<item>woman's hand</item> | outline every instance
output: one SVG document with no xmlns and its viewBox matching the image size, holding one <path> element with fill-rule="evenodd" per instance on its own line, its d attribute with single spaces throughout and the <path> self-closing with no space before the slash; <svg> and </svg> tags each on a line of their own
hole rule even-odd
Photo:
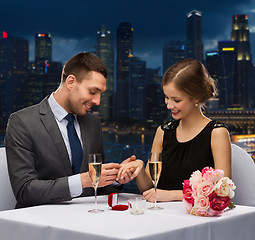
<svg viewBox="0 0 255 240">
<path fill-rule="evenodd" d="M 165 202 L 178 200 L 181 201 L 183 197 L 182 196 L 182 191 L 180 190 L 167 190 L 157 189 L 157 202 Z M 155 190 L 156 189 L 152 188 L 148 190 L 143 192 L 143 196 L 146 200 L 150 202 L 154 202 L 155 200 Z"/>
<path fill-rule="evenodd" d="M 119 170 L 116 180 L 121 183 L 122 183 L 123 180 L 129 178 L 131 180 L 133 180 L 140 172 L 143 167 L 144 169 L 144 164 L 142 160 L 132 160 L 134 161 L 125 162 L 121 163 L 121 168 Z"/>
</svg>

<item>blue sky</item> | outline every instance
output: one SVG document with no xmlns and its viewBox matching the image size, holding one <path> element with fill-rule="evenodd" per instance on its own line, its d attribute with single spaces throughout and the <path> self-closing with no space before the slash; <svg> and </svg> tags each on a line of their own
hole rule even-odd
<svg viewBox="0 0 255 240">
<path fill-rule="evenodd" d="M 162 50 L 164 43 L 173 40 L 184 40 L 186 37 L 186 14 L 195 9 L 202 12 L 202 30 L 204 46 L 204 51 L 217 50 L 217 42 L 221 40 L 230 40 L 232 16 L 236 14 L 248 14 L 250 33 L 252 55 L 255 56 L 255 0 L 216 0 L 212 1 L 198 0 L 184 0 L 180 1 L 164 0 L 50 0 L 0 0 L 0 31 L 6 31 L 13 35 L 28 39 L 30 44 L 30 60 L 34 59 L 34 34 L 41 32 L 49 32 L 52 34 L 53 46 L 53 60 L 64 62 L 73 55 L 81 51 L 93 51 L 96 44 L 96 32 L 101 24 L 106 24 L 113 34 L 114 46 L 116 45 L 116 31 L 120 22 L 129 21 L 134 29 L 134 55 L 140 57 L 147 62 L 147 66 L 155 68 L 162 65 Z"/>
</svg>

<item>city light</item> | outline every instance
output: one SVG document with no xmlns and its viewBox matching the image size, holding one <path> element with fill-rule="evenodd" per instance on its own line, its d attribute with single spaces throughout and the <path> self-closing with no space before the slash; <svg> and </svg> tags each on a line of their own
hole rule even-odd
<svg viewBox="0 0 255 240">
<path fill-rule="evenodd" d="M 206 56 L 214 56 L 218 55 L 218 52 L 209 52 L 211 53 L 206 53 Z"/>
<path fill-rule="evenodd" d="M 3 36 L 2 34 L 3 38 L 3 39 L 8 38 L 8 33 L 4 31 L 3 32 Z"/>
<path fill-rule="evenodd" d="M 234 51 L 236 49 L 234 48 L 222 48 L 222 51 Z"/>
</svg>

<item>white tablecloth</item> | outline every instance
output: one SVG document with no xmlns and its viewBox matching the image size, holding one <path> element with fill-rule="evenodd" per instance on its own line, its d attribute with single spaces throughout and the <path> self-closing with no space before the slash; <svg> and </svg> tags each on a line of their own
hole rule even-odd
<svg viewBox="0 0 255 240">
<path fill-rule="evenodd" d="M 238 206 L 233 210 L 228 210 L 220 217 L 200 217 L 187 214 L 181 202 L 158 203 L 165 209 L 156 211 L 146 209 L 145 215 L 131 215 L 129 211 L 115 211 L 111 210 L 107 203 L 107 196 L 98 196 L 98 207 L 105 211 L 97 214 L 89 213 L 88 210 L 94 208 L 94 197 L 79 198 L 63 204 L 49 205 L 6 211 L 0 212 L 0 240 L 78 240 L 91 239 L 95 240 L 108 239 L 140 239 L 153 240 L 157 239 L 190 240 L 217 240 L 221 239 L 228 240 L 255 240 L 255 207 Z M 127 200 L 133 194 L 120 194 L 119 203 L 127 204 Z M 147 207 L 153 204 L 147 203 Z"/>
</svg>

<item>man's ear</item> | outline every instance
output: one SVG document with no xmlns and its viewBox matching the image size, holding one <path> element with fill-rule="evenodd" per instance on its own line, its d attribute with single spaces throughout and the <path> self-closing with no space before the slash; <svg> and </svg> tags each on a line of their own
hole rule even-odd
<svg viewBox="0 0 255 240">
<path fill-rule="evenodd" d="M 70 89 L 74 86 L 73 85 L 76 81 L 76 79 L 74 75 L 68 75 L 68 78 L 67 76 L 65 83 L 66 81 L 66 85 L 68 89 Z"/>
</svg>

